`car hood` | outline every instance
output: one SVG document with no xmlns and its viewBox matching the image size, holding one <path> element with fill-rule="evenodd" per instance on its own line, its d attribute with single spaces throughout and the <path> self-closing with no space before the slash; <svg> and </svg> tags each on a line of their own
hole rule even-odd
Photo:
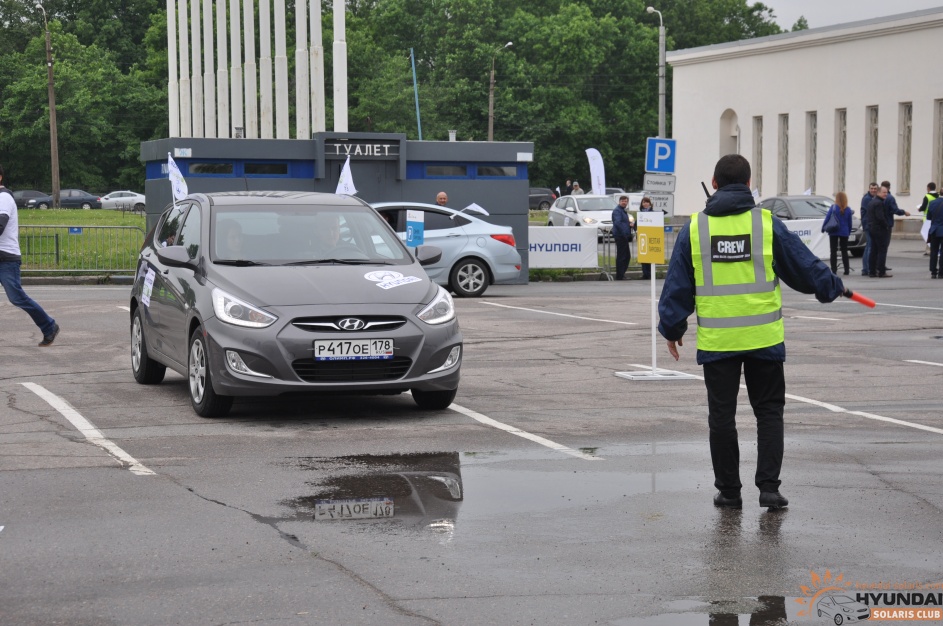
<svg viewBox="0 0 943 626">
<path fill-rule="evenodd" d="M 589 217 L 601 222 L 603 221 L 607 222 L 611 222 L 612 218 L 612 211 L 580 211 L 578 214 L 580 218 Z"/>
<path fill-rule="evenodd" d="M 253 267 L 214 266 L 210 278 L 219 288 L 258 306 L 278 306 L 356 304 L 419 304 L 430 299 L 431 282 L 420 265 L 412 264 L 397 266 L 359 265 L 353 266 L 340 265 Z"/>
</svg>

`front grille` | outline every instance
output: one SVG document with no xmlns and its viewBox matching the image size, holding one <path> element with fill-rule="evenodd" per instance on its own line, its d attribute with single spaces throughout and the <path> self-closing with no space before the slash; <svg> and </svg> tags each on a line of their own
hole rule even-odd
<svg viewBox="0 0 943 626">
<path fill-rule="evenodd" d="M 411 358 L 398 356 L 391 359 L 384 360 L 336 361 L 316 361 L 312 359 L 300 359 L 293 362 L 292 366 L 297 375 L 306 382 L 333 383 L 382 381 L 396 380 L 405 376 L 412 364 Z"/>
<path fill-rule="evenodd" d="M 290 322 L 297 328 L 310 332 L 326 332 L 330 333 L 337 332 L 341 333 L 348 332 L 339 325 L 342 320 L 353 318 L 361 320 L 365 323 L 365 328 L 355 330 L 359 332 L 378 332 L 396 330 L 406 323 L 405 318 L 397 316 L 363 315 L 348 315 L 346 316 L 331 316 L 298 318 Z"/>
</svg>

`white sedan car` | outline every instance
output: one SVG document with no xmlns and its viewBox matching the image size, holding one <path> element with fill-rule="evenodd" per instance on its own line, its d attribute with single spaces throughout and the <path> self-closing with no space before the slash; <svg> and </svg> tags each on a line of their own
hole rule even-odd
<svg viewBox="0 0 943 626">
<path fill-rule="evenodd" d="M 617 204 L 612 195 L 571 195 L 558 198 L 551 207 L 548 214 L 548 226 L 575 226 L 594 227 L 598 229 L 600 239 L 608 234 L 612 227 L 612 213 Z M 629 221 L 634 221 L 631 215 Z"/>
<path fill-rule="evenodd" d="M 135 192 L 127 190 L 114 191 L 106 195 L 101 198 L 102 205 L 102 209 L 110 209 L 114 210 L 119 209 L 139 211 L 143 211 L 145 207 L 145 196 Z"/>
</svg>

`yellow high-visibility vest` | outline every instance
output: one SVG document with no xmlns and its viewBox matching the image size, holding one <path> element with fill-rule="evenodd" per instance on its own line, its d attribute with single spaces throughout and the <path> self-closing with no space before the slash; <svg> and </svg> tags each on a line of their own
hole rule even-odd
<svg viewBox="0 0 943 626">
<path fill-rule="evenodd" d="M 692 215 L 690 230 L 691 248 L 695 277 L 695 297 L 698 349 L 718 352 L 755 350 L 784 342 L 781 289 L 772 267 L 773 222 L 771 212 L 765 209 L 755 208 L 737 215 L 714 217 L 701 212 Z"/>
</svg>

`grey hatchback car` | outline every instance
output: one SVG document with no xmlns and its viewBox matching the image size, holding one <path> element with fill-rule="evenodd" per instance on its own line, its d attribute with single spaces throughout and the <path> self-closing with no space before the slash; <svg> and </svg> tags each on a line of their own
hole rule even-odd
<svg viewBox="0 0 943 626">
<path fill-rule="evenodd" d="M 463 342 L 450 293 L 428 279 L 421 265 L 436 262 L 442 252 L 433 246 L 420 246 L 413 257 L 390 226 L 370 207 L 355 197 L 316 193 L 275 191 L 192 194 L 168 208 L 148 235 L 141 250 L 130 302 L 132 374 L 141 385 L 161 383 L 167 367 L 187 377 L 191 404 L 198 416 L 211 417 L 227 415 L 235 396 L 268 396 L 286 394 L 398 394 L 409 390 L 420 409 L 443 409 L 453 402 L 459 384 Z"/>
</svg>

